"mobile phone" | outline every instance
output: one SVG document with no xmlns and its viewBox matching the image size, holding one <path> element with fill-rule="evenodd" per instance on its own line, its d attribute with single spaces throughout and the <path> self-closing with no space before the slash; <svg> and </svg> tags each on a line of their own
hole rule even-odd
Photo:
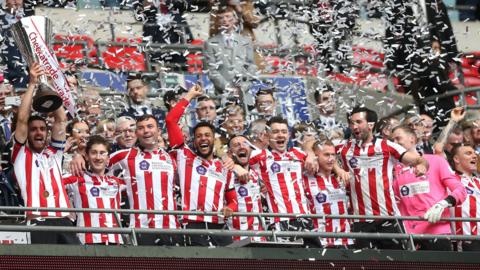
<svg viewBox="0 0 480 270">
<path fill-rule="evenodd" d="M 5 98 L 5 106 L 20 106 L 21 102 L 21 100 L 20 96 L 9 96 Z"/>
</svg>

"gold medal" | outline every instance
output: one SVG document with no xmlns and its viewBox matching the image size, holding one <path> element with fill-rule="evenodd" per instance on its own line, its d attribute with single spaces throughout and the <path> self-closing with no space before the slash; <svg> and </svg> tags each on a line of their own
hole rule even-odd
<svg viewBox="0 0 480 270">
<path fill-rule="evenodd" d="M 49 194 L 49 192 L 45 190 L 42 194 L 42 195 L 44 198 L 48 198 Z"/>
</svg>

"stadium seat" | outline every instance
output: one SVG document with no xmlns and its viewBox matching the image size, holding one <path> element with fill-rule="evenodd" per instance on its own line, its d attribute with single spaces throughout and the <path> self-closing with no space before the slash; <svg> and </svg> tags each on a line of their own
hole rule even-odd
<svg viewBox="0 0 480 270">
<path fill-rule="evenodd" d="M 126 45 L 107 45 L 105 50 L 101 54 L 105 68 L 110 69 L 116 69 L 124 71 L 146 71 L 145 57 L 139 45 L 143 40 L 140 38 L 116 38 L 116 42 L 123 43 Z"/>
<path fill-rule="evenodd" d="M 53 50 L 55 54 L 59 60 L 68 60 L 76 62 L 86 60 L 85 64 L 89 65 L 93 65 L 98 64 L 98 55 L 93 38 L 87 35 L 65 35 L 57 34 L 54 38 L 55 42 L 53 45 Z M 59 61 L 62 68 L 63 66 L 62 61 Z M 77 42 L 79 42 L 86 42 L 83 44 Z"/>
<path fill-rule="evenodd" d="M 202 52 L 193 52 L 195 53 L 190 53 L 186 56 L 187 62 L 187 71 L 190 73 L 201 73 L 204 68 L 203 65 L 203 56 Z M 203 45 L 204 41 L 200 39 L 193 39 L 191 43 L 193 45 Z"/>
</svg>

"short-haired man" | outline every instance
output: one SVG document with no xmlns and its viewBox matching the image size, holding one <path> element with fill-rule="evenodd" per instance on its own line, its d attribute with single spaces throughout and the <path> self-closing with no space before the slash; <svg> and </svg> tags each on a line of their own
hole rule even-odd
<svg viewBox="0 0 480 270">
<path fill-rule="evenodd" d="M 261 187 L 260 189 L 261 180 L 259 174 L 254 170 L 250 168 L 249 161 L 252 151 L 251 144 L 245 136 L 241 135 L 235 135 L 228 141 L 228 155 L 234 162 L 236 164 L 248 171 L 248 179 L 244 180 L 236 176 L 233 176 L 233 184 L 236 194 L 236 199 L 238 206 L 238 212 L 249 213 L 258 213 L 262 212 Z M 232 230 L 261 230 L 262 226 L 258 217 L 248 216 L 250 217 L 240 216 L 235 216 L 227 220 L 228 227 Z M 240 240 L 246 238 L 246 236 L 235 236 L 233 240 Z M 261 237 L 254 237 L 256 241 L 265 240 Z"/>
<path fill-rule="evenodd" d="M 82 176 L 69 176 L 64 179 L 64 183 L 73 200 L 74 207 L 79 208 L 112 209 L 120 209 L 121 195 L 121 189 L 125 186 L 124 181 L 114 176 L 105 175 L 105 171 L 109 161 L 109 143 L 103 136 L 95 135 L 89 138 L 86 147 L 86 158 L 89 170 Z M 119 227 L 114 213 L 105 213 L 81 212 L 77 214 L 77 227 L 95 227 L 106 228 Z M 123 244 L 121 235 L 117 234 L 93 233 L 79 233 L 78 235 L 82 244 Z"/>
<path fill-rule="evenodd" d="M 347 117 L 352 132 L 353 138 L 346 141 L 336 147 L 337 151 L 340 155 L 343 167 L 350 174 L 348 185 L 353 214 L 358 215 L 389 216 L 399 215 L 393 191 L 393 182 L 392 172 L 395 161 L 399 161 L 409 166 L 413 166 L 416 175 L 424 175 L 428 167 L 428 162 L 416 153 L 408 152 L 401 146 L 386 139 L 378 139 L 373 136 L 373 130 L 377 120 L 377 113 L 365 107 L 355 107 Z M 378 219 L 374 220 L 356 219 L 352 226 L 352 232 L 386 232 L 391 233 L 400 232 L 401 225 L 391 221 Z M 357 248 L 370 248 L 374 247 L 386 249 L 397 249 L 401 247 L 399 241 L 390 239 L 385 240 L 365 239 L 356 239 Z"/>
<path fill-rule="evenodd" d="M 464 218 L 480 218 L 480 181 L 477 169 L 478 157 L 472 145 L 455 145 L 451 151 L 452 155 L 451 163 L 467 193 L 467 197 L 463 204 L 457 205 L 454 211 L 455 217 Z M 455 234 L 460 235 L 473 235 L 478 236 L 479 232 L 480 222 L 462 222 L 458 221 L 454 223 L 455 230 Z M 480 251 L 480 240 L 476 240 L 472 241 L 461 241 L 462 251 Z"/>
<path fill-rule="evenodd" d="M 152 115 L 147 114 L 137 118 L 135 133 L 138 140 L 138 145 L 128 149 L 122 150 L 112 154 L 110 160 L 110 167 L 111 171 L 123 170 L 123 175 L 118 175 L 125 180 L 127 187 L 127 192 L 129 204 L 131 209 L 149 210 L 165 210 L 167 211 L 176 210 L 175 193 L 175 185 L 176 163 L 164 149 L 160 146 L 159 137 L 161 131 L 158 124 L 158 120 Z M 179 224 L 176 216 L 172 215 L 138 214 L 130 214 L 130 227 L 135 228 L 148 228 L 179 229 Z M 137 240 L 140 245 L 176 245 L 182 243 L 180 237 L 160 234 L 139 234 Z"/>
<path fill-rule="evenodd" d="M 302 178 L 303 172 L 306 164 L 316 166 L 317 162 L 313 161 L 313 155 L 311 152 L 307 159 L 307 154 L 296 148 L 288 149 L 288 143 L 290 134 L 287 120 L 280 117 L 273 117 L 267 122 L 269 141 L 269 148 L 256 150 L 252 154 L 250 161 L 252 168 L 259 172 L 267 190 L 267 202 L 269 211 L 273 213 L 290 214 L 304 214 L 309 213 Z M 311 220 L 300 218 L 284 218 L 276 217 L 271 220 L 272 225 L 276 230 L 285 231 L 309 231 L 313 229 L 313 224 Z M 312 247 L 317 247 L 321 246 L 318 238 L 304 238 L 304 244 Z"/>
<path fill-rule="evenodd" d="M 318 172 L 314 175 L 304 175 L 303 179 L 305 188 L 305 193 L 308 200 L 309 209 L 312 214 L 327 215 L 343 215 L 348 214 L 348 198 L 345 186 L 341 181 L 339 181 L 333 173 L 333 169 L 336 159 L 335 147 L 331 141 L 325 139 L 314 142 L 313 149 L 318 160 L 319 168 Z M 350 233 L 350 221 L 347 219 L 326 219 L 320 218 L 313 220 L 314 228 L 320 232 L 343 233 Z M 345 238 L 321 238 L 321 242 L 324 247 L 341 246 L 349 246 L 353 245 L 353 240 Z"/>
<path fill-rule="evenodd" d="M 205 96 L 202 96 L 197 99 L 196 112 L 197 121 L 200 122 L 204 121 L 209 122 L 215 125 L 215 121 L 217 120 L 217 112 L 215 100 L 208 96 L 203 95 Z"/>
<path fill-rule="evenodd" d="M 214 150 L 215 128 L 210 122 L 200 122 L 193 129 L 193 147 L 184 144 L 184 139 L 178 122 L 188 106 L 191 100 L 203 94 L 203 90 L 199 85 L 195 85 L 189 91 L 166 116 L 166 123 L 170 144 L 173 149 L 170 153 L 178 165 L 178 173 L 182 198 L 182 211 L 220 211 L 224 216 L 185 215 L 183 221 L 186 229 L 223 229 L 225 225 L 224 217 L 228 217 L 238 208 L 235 199 L 235 192 L 229 171 L 219 159 L 214 157 Z M 204 246 L 217 245 L 224 246 L 233 242 L 231 237 L 211 235 L 188 235 L 187 240 L 187 245 L 198 246 Z"/>
<path fill-rule="evenodd" d="M 446 221 L 438 221 L 443 217 L 449 217 L 449 212 L 447 208 L 462 204 L 466 196 L 465 189 L 457 179 L 454 173 L 450 168 L 448 162 L 442 157 L 438 155 L 424 154 L 423 157 L 427 160 L 430 165 L 425 175 L 418 177 L 414 175 L 411 169 L 401 164 L 396 165 L 394 171 L 394 191 L 397 199 L 400 212 L 403 216 L 424 216 L 428 221 L 405 220 L 403 224 L 407 233 L 418 234 L 451 234 L 450 222 Z M 405 147 L 407 151 L 417 153 L 416 145 L 418 140 L 415 131 L 407 126 L 398 126 L 393 129 L 393 133 L 392 137 L 395 142 Z M 451 245 L 450 241 L 443 239 L 428 239 L 424 240 L 414 240 L 418 250 L 438 250 L 451 251 Z"/>
<path fill-rule="evenodd" d="M 164 120 L 165 113 L 161 110 L 153 105 L 148 99 L 147 95 L 150 87 L 141 75 L 137 74 L 129 74 L 127 81 L 127 87 L 128 95 L 127 106 L 123 112 L 121 112 L 119 116 L 128 116 L 132 118 L 136 119 L 141 116 L 148 114 L 152 115 L 160 121 Z"/>
<path fill-rule="evenodd" d="M 136 121 L 132 118 L 127 116 L 123 116 L 116 119 L 115 132 L 116 142 L 112 146 L 111 152 L 115 152 L 119 150 L 132 148 L 136 144 L 137 138 L 135 133 L 136 125 Z"/>
<path fill-rule="evenodd" d="M 213 82 L 216 94 L 227 93 L 229 97 L 242 95 L 242 91 L 246 91 L 248 87 L 245 86 L 241 89 L 245 81 L 250 79 L 256 75 L 257 70 L 254 58 L 254 50 L 252 42 L 249 38 L 241 36 L 236 30 L 239 24 L 238 16 L 233 8 L 227 6 L 220 9 L 217 15 L 219 19 L 221 29 L 221 33 L 209 39 L 206 44 L 206 54 L 210 80 Z"/>
<path fill-rule="evenodd" d="M 62 179 L 62 159 L 65 142 L 67 117 L 63 105 L 53 113 L 54 119 L 52 127 L 50 144 L 48 144 L 48 128 L 45 119 L 39 116 L 31 116 L 31 109 L 34 90 L 39 80 L 39 76 L 45 74 L 38 63 L 34 63 L 30 69 L 30 83 L 20 105 L 14 138 L 14 144 L 12 154 L 15 176 L 20 188 L 26 207 L 37 207 L 70 208 L 69 200 Z M 72 221 L 68 218 L 69 212 L 26 211 L 27 219 L 31 224 L 54 226 L 73 226 Z M 56 243 L 79 244 L 79 240 L 74 233 L 54 232 L 31 232 L 31 243 L 40 244 Z"/>
<path fill-rule="evenodd" d="M 267 120 L 276 115 L 276 107 L 277 105 L 274 97 L 273 90 L 274 89 L 261 89 L 256 93 L 255 98 L 255 106 L 256 112 L 259 118 L 263 118 Z"/>
</svg>

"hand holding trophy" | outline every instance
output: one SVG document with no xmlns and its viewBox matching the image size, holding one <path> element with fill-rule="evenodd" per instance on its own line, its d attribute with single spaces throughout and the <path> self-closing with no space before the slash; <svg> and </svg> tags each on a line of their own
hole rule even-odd
<svg viewBox="0 0 480 270">
<path fill-rule="evenodd" d="M 52 37 L 52 27 L 51 22 L 48 18 L 40 16 L 33 16 L 24 18 L 13 25 L 11 29 L 12 35 L 22 55 L 30 67 L 36 62 L 40 63 L 43 68 L 44 73 L 38 77 L 38 86 L 32 104 L 34 110 L 43 113 L 53 112 L 62 106 L 63 100 L 48 82 L 47 74 L 54 80 L 58 78 L 59 74 L 58 67 L 55 56 L 51 52 L 49 48 Z"/>
</svg>

